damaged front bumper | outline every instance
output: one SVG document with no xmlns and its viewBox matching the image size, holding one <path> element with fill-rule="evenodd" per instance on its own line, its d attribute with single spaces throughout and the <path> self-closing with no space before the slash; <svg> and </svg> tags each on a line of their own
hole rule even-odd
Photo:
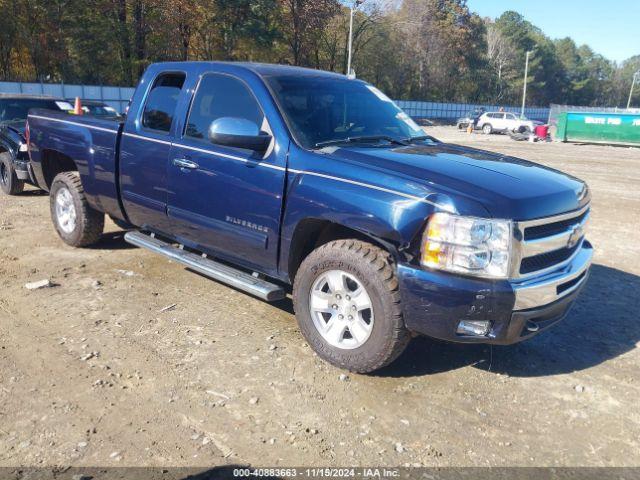
<svg viewBox="0 0 640 480">
<path fill-rule="evenodd" d="M 593 254 L 593 247 L 585 240 L 578 253 L 570 263 L 542 276 L 528 279 L 524 281 L 492 280 L 458 276 L 448 273 L 422 269 L 403 264 L 398 266 L 398 274 L 402 299 L 405 324 L 411 331 L 444 340 L 471 343 L 510 344 L 525 340 L 565 318 L 579 293 L 586 283 Z M 459 325 L 464 321 L 488 322 L 488 331 L 481 335 L 457 334 Z"/>
</svg>

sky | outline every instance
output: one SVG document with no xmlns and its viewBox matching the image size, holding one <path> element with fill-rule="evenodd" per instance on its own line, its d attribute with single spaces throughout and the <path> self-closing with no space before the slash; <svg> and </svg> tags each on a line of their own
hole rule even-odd
<svg viewBox="0 0 640 480">
<path fill-rule="evenodd" d="M 620 62 L 632 56 L 640 54 L 640 0 L 468 0 L 469 8 L 484 17 L 497 17 L 507 10 L 513 10 L 523 15 L 530 22 L 541 29 L 548 37 L 555 38 L 571 37 L 578 45 L 587 44 L 596 52 L 605 56 L 606 58 Z"/>
</svg>

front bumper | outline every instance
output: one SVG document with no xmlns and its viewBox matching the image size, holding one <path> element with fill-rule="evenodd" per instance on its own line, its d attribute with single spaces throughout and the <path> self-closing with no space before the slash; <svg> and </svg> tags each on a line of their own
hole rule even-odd
<svg viewBox="0 0 640 480">
<path fill-rule="evenodd" d="M 579 293 L 586 283 L 593 254 L 593 247 L 585 240 L 579 251 L 568 264 L 541 276 L 520 281 L 478 279 L 418 268 L 402 264 L 398 268 L 405 323 L 410 330 L 429 336 L 449 341 L 472 343 L 511 344 L 528 338 L 558 322 L 566 316 Z M 482 320 L 491 322 L 491 329 L 486 336 L 466 336 L 455 333 L 461 320 Z"/>
</svg>

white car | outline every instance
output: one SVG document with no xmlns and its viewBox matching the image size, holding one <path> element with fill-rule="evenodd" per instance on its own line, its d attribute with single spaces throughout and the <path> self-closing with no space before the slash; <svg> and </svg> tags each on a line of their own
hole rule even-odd
<svg viewBox="0 0 640 480">
<path fill-rule="evenodd" d="M 486 112 L 478 119 L 477 126 L 486 134 L 490 134 L 494 132 L 509 132 L 507 131 L 522 133 L 534 131 L 535 125 L 541 125 L 542 123 L 530 120 L 524 117 L 519 117 L 512 113 L 506 112 Z"/>
</svg>

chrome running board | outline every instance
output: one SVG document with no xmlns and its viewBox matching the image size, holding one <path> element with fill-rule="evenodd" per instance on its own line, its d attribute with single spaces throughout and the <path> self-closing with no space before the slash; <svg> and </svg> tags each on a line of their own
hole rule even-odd
<svg viewBox="0 0 640 480">
<path fill-rule="evenodd" d="M 147 249 L 160 254 L 208 277 L 246 292 L 267 301 L 275 301 L 285 298 L 284 289 L 259 277 L 215 261 L 198 254 L 190 252 L 159 239 L 154 236 L 137 231 L 130 231 L 125 234 L 125 241 L 136 246 Z"/>
</svg>

